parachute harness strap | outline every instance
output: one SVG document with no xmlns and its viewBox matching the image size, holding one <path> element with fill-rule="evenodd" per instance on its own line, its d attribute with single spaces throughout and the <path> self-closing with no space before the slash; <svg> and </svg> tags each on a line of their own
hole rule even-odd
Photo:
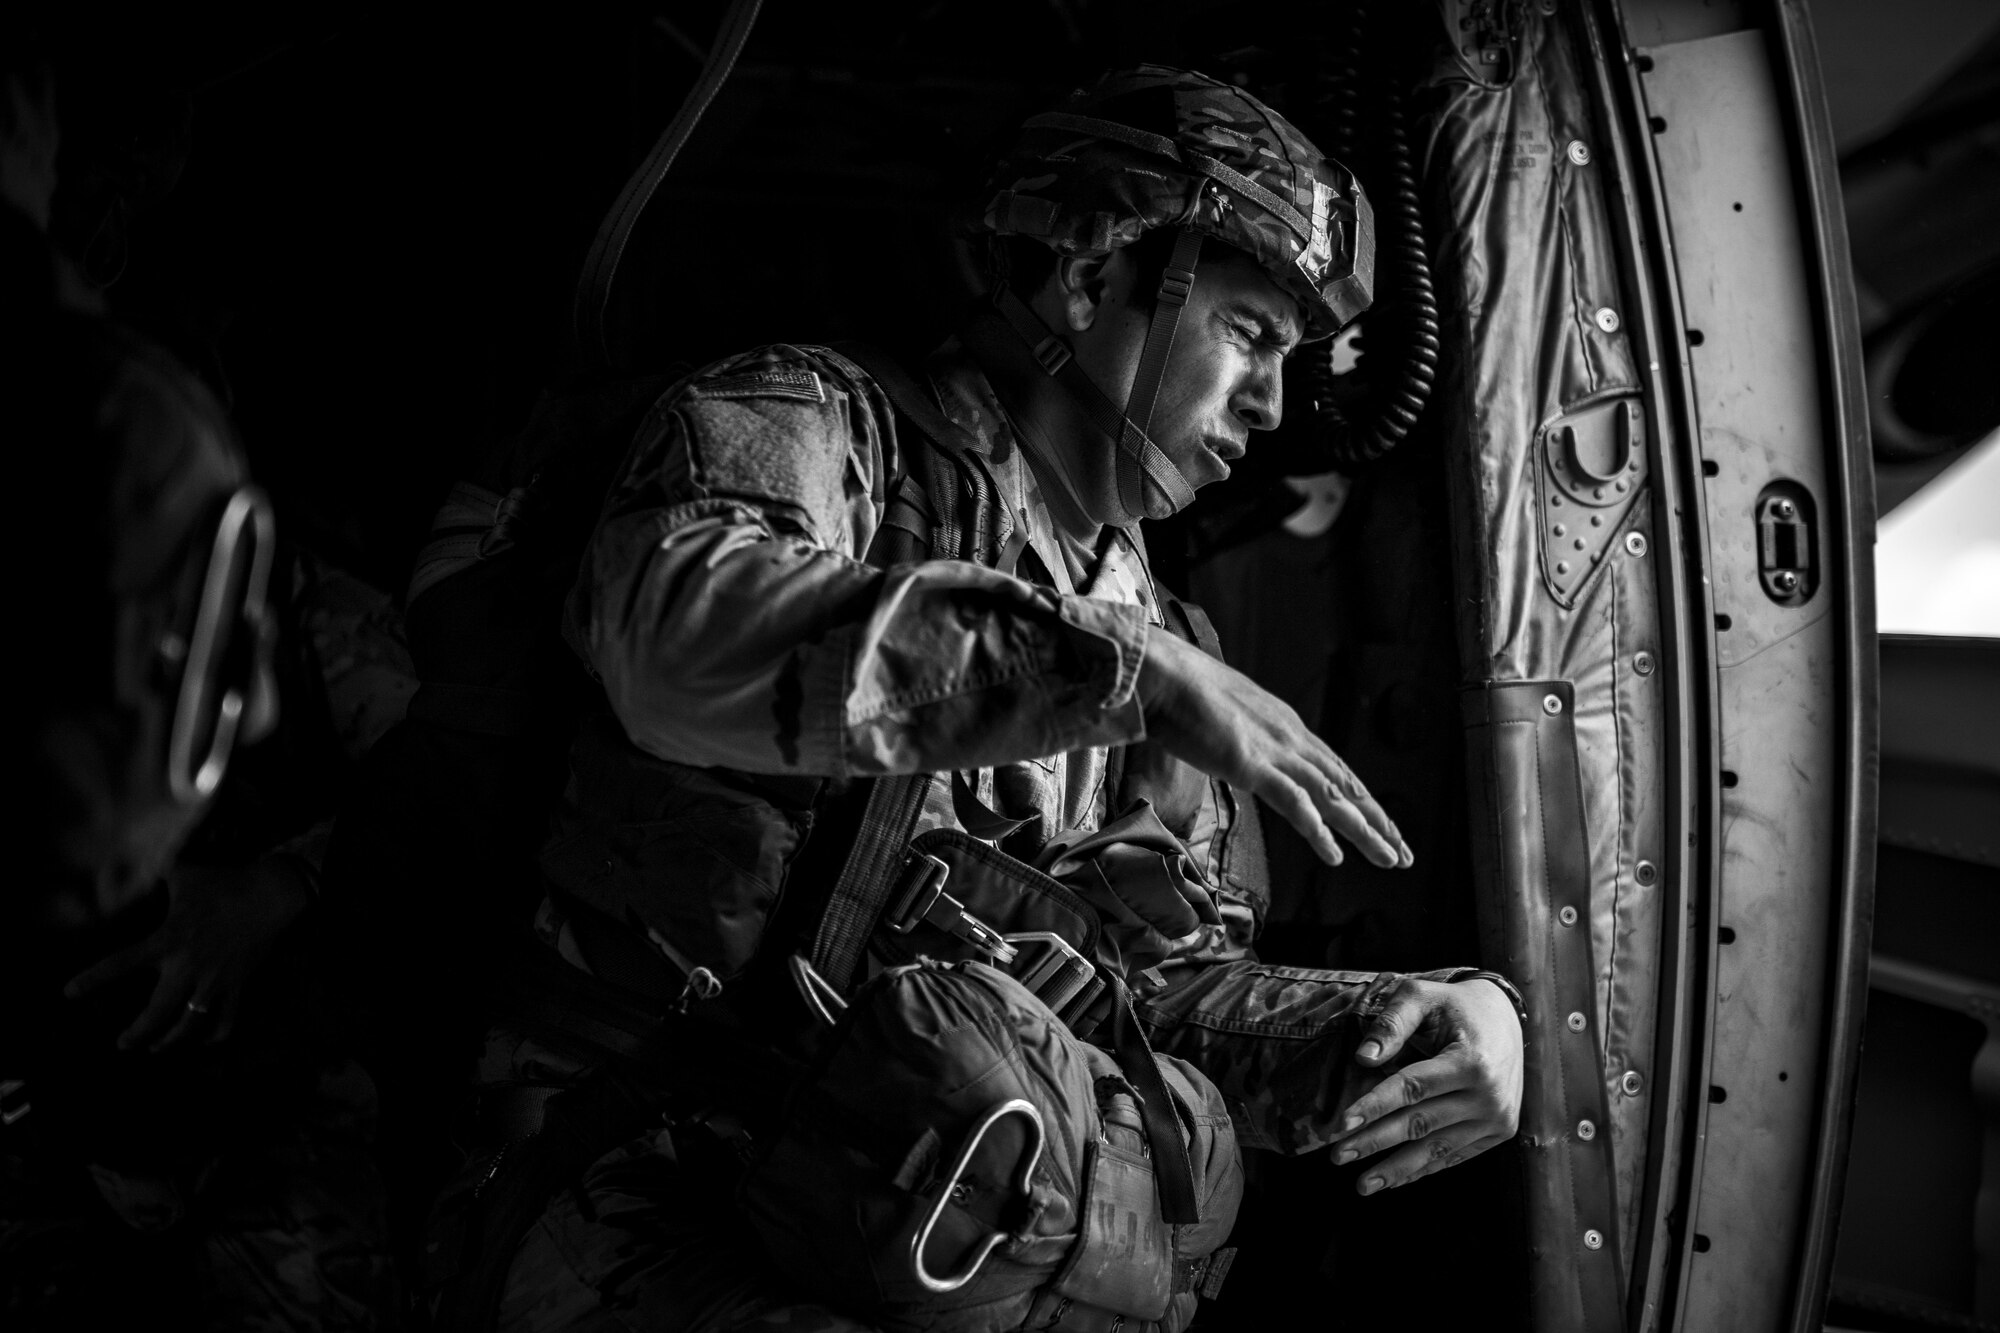
<svg viewBox="0 0 2000 1333">
<path fill-rule="evenodd" d="M 1183 311 L 1192 292 L 1203 237 L 1191 228 L 1182 228 L 1179 233 L 1162 277 L 1128 402 L 1122 412 L 1076 363 L 1065 340 L 1051 331 L 1015 292 L 1003 286 L 996 295 L 996 309 L 1025 344 L 1041 369 L 1063 385 L 1097 430 L 1117 443 L 1119 499 L 1128 513 L 1139 517 L 1146 513 L 1144 483 L 1151 482 L 1178 512 L 1194 500 L 1194 488 L 1150 436 L 1156 402 Z"/>
</svg>

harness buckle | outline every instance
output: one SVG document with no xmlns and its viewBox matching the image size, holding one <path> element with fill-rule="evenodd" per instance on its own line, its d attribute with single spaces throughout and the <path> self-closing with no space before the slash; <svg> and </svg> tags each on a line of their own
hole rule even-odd
<svg viewBox="0 0 2000 1333">
<path fill-rule="evenodd" d="M 1191 271 L 1171 268 L 1164 270 L 1157 297 L 1160 302 L 1176 306 L 1185 305 L 1191 293 L 1195 278 Z"/>
<path fill-rule="evenodd" d="M 1096 976 L 1096 967 L 1059 934 L 1047 931 L 1007 934 L 1004 939 L 1020 950 L 1021 958 L 1011 970 L 1014 978 L 1060 1017 L 1071 1002 L 1084 993 Z"/>
<path fill-rule="evenodd" d="M 1072 353 L 1066 342 L 1054 335 L 1050 335 L 1037 344 L 1032 350 L 1032 355 L 1044 372 L 1052 376 L 1058 373 L 1071 359 Z"/>
<path fill-rule="evenodd" d="M 998 932 L 967 910 L 962 902 L 945 891 L 951 868 L 937 856 L 922 852 L 913 852 L 906 865 L 919 871 L 884 918 L 884 924 L 897 934 L 908 934 L 920 923 L 927 923 L 981 950 L 1000 966 L 1013 963 L 1018 950 Z"/>
</svg>

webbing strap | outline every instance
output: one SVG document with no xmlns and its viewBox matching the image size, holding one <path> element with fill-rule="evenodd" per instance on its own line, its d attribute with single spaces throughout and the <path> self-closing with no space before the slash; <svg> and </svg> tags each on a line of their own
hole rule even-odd
<svg viewBox="0 0 2000 1333">
<path fill-rule="evenodd" d="M 1129 511 L 1143 513 L 1143 495 L 1139 485 L 1141 473 L 1163 489 L 1177 512 L 1193 500 L 1194 492 L 1180 472 L 1150 438 L 1155 407 L 1180 320 L 1191 293 L 1202 244 L 1201 233 L 1182 227 L 1164 271 L 1139 364 L 1125 410 L 1120 445 L 1130 476 L 1121 476 L 1120 483 Z"/>
<path fill-rule="evenodd" d="M 1124 982 L 1114 975 L 1109 979 L 1115 995 L 1109 1017 L 1112 1052 L 1122 1073 L 1140 1095 L 1141 1116 L 1152 1154 L 1163 1220 L 1176 1225 L 1200 1221 L 1200 1208 L 1185 1134 L 1173 1100 L 1134 1012 Z"/>
<path fill-rule="evenodd" d="M 1112 440 L 1121 440 L 1124 434 L 1125 416 L 1075 362 L 1063 340 L 1051 331 L 1024 301 L 1010 289 L 1002 288 L 996 295 L 995 308 L 1028 351 L 1036 365 L 1060 382 L 1083 410 L 1094 428 Z"/>
<path fill-rule="evenodd" d="M 937 776 L 930 773 L 875 778 L 854 842 L 816 933 L 810 961 L 815 969 L 844 994 L 854 985 L 867 944 L 898 882 L 911 839 Z M 949 512 L 936 513 L 929 558 L 981 559 L 997 548 L 1003 559 L 1012 535 L 1005 511 L 995 503 L 991 485 L 971 434 L 947 418 L 918 379 L 893 357 L 870 345 L 841 343 L 835 349 L 869 375 L 887 393 L 902 418 L 917 428 L 935 448 L 934 454 L 958 469 L 972 492 L 972 524 L 968 530 Z M 928 498 L 943 512 L 948 498 L 934 489 Z"/>
<path fill-rule="evenodd" d="M 629 178 L 610 211 L 604 216 L 580 276 L 574 302 L 573 329 L 580 355 L 595 368 L 608 369 L 615 365 L 604 327 L 611 288 L 626 245 L 639 218 L 739 58 L 757 18 L 763 0 L 731 0 L 699 78 L 639 169 Z"/>
<path fill-rule="evenodd" d="M 995 308 L 1040 368 L 1059 382 L 1085 414 L 1094 429 L 1116 443 L 1119 453 L 1120 499 L 1129 513 L 1144 516 L 1144 496 L 1138 485 L 1141 477 L 1154 482 L 1178 510 L 1194 500 L 1194 491 L 1168 457 L 1129 414 L 1114 404 L 1072 357 L 1065 343 L 1012 291 L 1003 287 L 996 297 Z M 1156 307 L 1146 346 L 1150 350 L 1165 307 Z M 989 348 L 975 321 L 967 334 Z M 1155 376 L 1154 397 L 1166 362 L 1163 354 Z M 1173 306 L 1172 324 L 1177 327 L 1180 309 Z M 1167 289 L 1173 280 L 1163 277 L 1162 288 Z M 1152 408 L 1150 400 L 1144 406 L 1149 416 Z M 1148 357 L 1142 352 L 1142 371 Z"/>
<path fill-rule="evenodd" d="M 843 994 L 850 991 L 858 975 L 866 944 L 894 892 L 913 832 L 936 775 L 922 773 L 875 778 L 854 843 L 816 931 L 811 958 L 812 966 Z"/>
</svg>

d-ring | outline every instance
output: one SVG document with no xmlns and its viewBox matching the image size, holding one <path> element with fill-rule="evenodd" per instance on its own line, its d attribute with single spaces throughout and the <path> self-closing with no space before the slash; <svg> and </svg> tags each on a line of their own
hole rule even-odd
<svg viewBox="0 0 2000 1333">
<path fill-rule="evenodd" d="M 915 1277 L 930 1292 L 947 1293 L 959 1289 L 972 1280 L 993 1250 L 1009 1238 L 1005 1231 L 992 1231 L 980 1244 L 966 1267 L 959 1273 L 943 1277 L 931 1275 L 924 1262 L 924 1252 L 930 1236 L 980 1143 L 993 1126 L 1010 1115 L 1023 1115 L 1033 1127 L 1032 1146 L 1024 1156 L 1014 1186 L 1023 1195 L 1031 1192 L 1031 1179 L 1045 1147 L 1046 1131 L 1040 1110 L 1027 1099 L 1013 1098 L 992 1109 L 971 1132 L 951 1171 L 940 1186 L 938 1196 L 912 1242 L 911 1258 Z"/>
</svg>

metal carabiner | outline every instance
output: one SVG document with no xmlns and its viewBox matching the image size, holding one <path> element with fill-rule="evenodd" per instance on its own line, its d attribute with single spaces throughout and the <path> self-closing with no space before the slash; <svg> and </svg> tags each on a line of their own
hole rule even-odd
<svg viewBox="0 0 2000 1333">
<path fill-rule="evenodd" d="M 939 1191 L 938 1197 L 912 1242 L 911 1257 L 914 1275 L 925 1290 L 943 1294 L 958 1290 L 974 1278 L 994 1249 L 1010 1237 L 1003 1231 L 992 1231 L 977 1249 L 969 1264 L 958 1274 L 945 1277 L 933 1276 L 925 1266 L 924 1251 L 933 1230 L 959 1186 L 959 1181 L 983 1139 L 993 1126 L 1010 1115 L 1023 1115 L 1033 1126 L 1032 1146 L 1025 1155 L 1014 1185 L 1023 1196 L 1030 1193 L 1032 1175 L 1039 1163 L 1046 1141 L 1045 1125 L 1039 1108 L 1024 1098 L 1013 1098 L 992 1109 L 975 1127 Z"/>
</svg>

